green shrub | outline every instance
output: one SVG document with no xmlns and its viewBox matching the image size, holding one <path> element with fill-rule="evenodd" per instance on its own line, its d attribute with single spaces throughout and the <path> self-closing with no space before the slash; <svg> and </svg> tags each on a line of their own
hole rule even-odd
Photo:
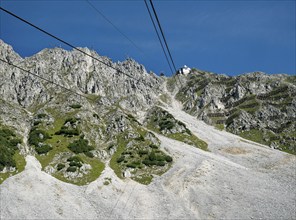
<svg viewBox="0 0 296 220">
<path fill-rule="evenodd" d="M 16 165 L 16 163 L 13 157 L 17 149 L 17 145 L 22 142 L 21 141 L 20 139 L 16 138 L 16 135 L 10 130 L 6 128 L 2 128 L 1 130 L 0 128 L 0 171 L 2 171 L 6 166 L 9 167 L 15 167 Z"/>
<path fill-rule="evenodd" d="M 149 166 L 154 166 L 152 165 L 161 166 L 165 166 L 166 162 L 172 162 L 172 157 L 165 155 L 160 151 L 156 154 L 153 150 L 142 162 L 144 165 Z"/>
<path fill-rule="evenodd" d="M 14 138 L 16 139 L 11 139 L 10 142 L 11 145 L 15 147 L 19 144 L 23 143 L 22 142 L 20 139 Z M 15 149 L 17 149 L 16 147 Z"/>
<path fill-rule="evenodd" d="M 74 109 L 78 109 L 82 107 L 82 105 L 78 104 L 73 104 L 69 106 Z"/>
<path fill-rule="evenodd" d="M 155 158 L 156 161 L 165 161 L 165 156 L 160 155 L 156 155 Z"/>
<path fill-rule="evenodd" d="M 127 155 L 126 154 L 132 155 L 133 153 L 130 151 L 126 151 L 121 154 Z"/>
<path fill-rule="evenodd" d="M 69 166 L 71 167 L 68 167 L 66 171 L 69 172 L 75 172 L 77 169 L 77 167 L 73 166 Z"/>
<path fill-rule="evenodd" d="M 94 156 L 92 152 L 85 152 L 84 154 L 88 157 L 90 158 L 94 158 Z"/>
<path fill-rule="evenodd" d="M 107 150 L 111 150 L 114 146 L 114 144 L 110 144 L 107 149 Z"/>
<path fill-rule="evenodd" d="M 41 113 L 37 115 L 37 119 L 38 118 L 40 119 L 46 117 L 47 115 L 45 113 Z"/>
<path fill-rule="evenodd" d="M 70 122 L 71 125 L 75 124 L 79 119 L 77 118 L 68 118 L 66 119 L 64 124 L 65 124 L 69 122 Z"/>
<path fill-rule="evenodd" d="M 118 162 L 116 163 L 122 163 L 120 162 L 124 161 L 125 157 L 123 156 L 119 157 L 116 161 Z"/>
<path fill-rule="evenodd" d="M 29 134 L 29 138 L 28 141 L 30 145 L 38 146 L 39 143 L 51 138 L 50 135 L 46 132 L 42 130 L 34 129 L 32 130 L 31 130 Z M 43 138 L 40 137 L 43 136 Z"/>
<path fill-rule="evenodd" d="M 156 160 L 156 156 L 154 152 L 151 152 L 148 157 L 150 161 L 152 161 Z"/>
<path fill-rule="evenodd" d="M 81 162 L 71 161 L 69 164 L 69 166 L 74 167 L 72 166 L 76 167 L 80 167 L 79 168 L 82 166 Z"/>
<path fill-rule="evenodd" d="M 145 141 L 144 137 L 141 135 L 140 136 L 135 138 L 136 141 Z"/>
<path fill-rule="evenodd" d="M 15 137 L 16 135 L 10 130 L 6 128 L 2 128 L 4 129 L 0 129 L 0 136 L 3 137 L 7 138 L 10 137 Z"/>
<path fill-rule="evenodd" d="M 93 117 L 97 118 L 98 119 L 99 119 L 99 115 L 95 113 L 93 113 Z"/>
<path fill-rule="evenodd" d="M 57 169 L 58 171 L 64 168 L 66 166 L 64 164 L 60 163 L 57 165 Z"/>
<path fill-rule="evenodd" d="M 162 119 L 159 124 L 160 128 L 161 131 L 167 129 L 167 130 L 171 130 L 175 125 L 175 123 L 171 121 L 166 119 Z"/>
<path fill-rule="evenodd" d="M 127 114 L 128 118 L 132 121 L 134 122 L 138 122 L 134 116 L 130 114 Z"/>
<path fill-rule="evenodd" d="M 73 156 L 69 158 L 66 160 L 69 162 L 75 161 L 74 162 L 80 163 L 79 162 L 83 163 L 83 160 L 78 156 Z"/>
<path fill-rule="evenodd" d="M 148 159 L 146 159 L 141 162 L 147 166 L 149 166 L 156 165 L 156 161 L 152 161 Z"/>
<path fill-rule="evenodd" d="M 174 159 L 170 156 L 166 155 L 165 158 L 166 161 L 168 162 L 172 162 L 173 160 Z"/>
<path fill-rule="evenodd" d="M 138 154 L 141 156 L 149 153 L 148 152 L 147 150 L 146 150 L 139 150 Z"/>
<path fill-rule="evenodd" d="M 40 121 L 34 121 L 33 126 L 36 126 L 40 124 L 42 122 Z"/>
<path fill-rule="evenodd" d="M 75 142 L 69 144 L 68 147 L 70 150 L 77 154 L 80 153 L 84 153 L 88 152 L 95 149 L 93 148 L 95 147 L 93 147 L 88 144 L 88 140 L 82 139 L 81 139 L 74 141 Z"/>
<path fill-rule="evenodd" d="M 0 153 L 1 151 L 0 158 L 0 171 L 2 171 L 3 170 L 5 166 L 11 167 L 15 167 L 16 165 L 16 163 L 14 159 L 13 158 L 14 153 L 15 155 L 15 150 L 12 148 L 6 147 L 2 145 L 0 145 Z"/>
<path fill-rule="evenodd" d="M 183 122 L 179 121 L 177 122 L 179 126 L 181 126 L 186 127 L 186 126 Z"/>
<path fill-rule="evenodd" d="M 52 147 L 49 145 L 43 145 L 41 146 L 35 146 L 35 149 L 38 154 L 45 154 L 51 150 L 52 150 Z"/>
<path fill-rule="evenodd" d="M 70 136 L 78 136 L 80 133 L 78 129 L 79 128 L 76 128 L 72 129 L 65 126 L 62 126 L 60 130 L 56 132 L 55 131 L 55 135 L 64 135 L 69 137 Z"/>
<path fill-rule="evenodd" d="M 156 164 L 158 166 L 165 166 L 165 162 L 163 161 L 157 161 Z"/>
<path fill-rule="evenodd" d="M 153 149 L 158 149 L 158 146 L 154 144 L 150 144 L 149 147 L 151 147 Z"/>
<path fill-rule="evenodd" d="M 186 129 L 186 133 L 190 135 L 192 135 L 191 131 L 187 128 Z"/>
<path fill-rule="evenodd" d="M 130 163 L 126 165 L 127 167 L 132 168 L 137 168 L 137 165 L 133 163 Z"/>
</svg>

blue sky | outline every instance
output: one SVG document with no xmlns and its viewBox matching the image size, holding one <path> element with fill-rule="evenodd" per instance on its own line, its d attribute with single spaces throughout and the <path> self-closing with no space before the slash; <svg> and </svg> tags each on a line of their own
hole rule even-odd
<svg viewBox="0 0 296 220">
<path fill-rule="evenodd" d="M 279 0 L 258 1 L 254 0 L 240 1 L 209 0 L 205 1 L 195 0 L 166 1 L 154 0 L 154 4 L 163 28 L 177 68 L 185 65 L 213 72 L 234 75 L 255 71 L 262 71 L 268 73 L 286 73 L 295 75 L 296 71 L 295 42 L 295 1 Z M 167 64 L 151 22 L 143 0 L 124 1 L 126 0 L 90 1 L 99 10 L 138 46 L 140 50 L 133 45 L 119 33 L 105 20 L 84 0 L 36 0 L 32 1 L 22 0 L 0 0 L 1 6 L 10 11 L 55 35 L 76 46 L 93 48 L 101 55 L 110 57 L 114 61 L 122 61 L 130 56 L 150 70 L 158 74 L 163 71 L 167 76 L 172 74 Z M 60 46 L 69 49 L 61 43 L 49 37 L 5 13 L 0 10 L 0 39 L 13 46 L 14 50 L 24 57 L 30 56 L 45 48 Z"/>
</svg>

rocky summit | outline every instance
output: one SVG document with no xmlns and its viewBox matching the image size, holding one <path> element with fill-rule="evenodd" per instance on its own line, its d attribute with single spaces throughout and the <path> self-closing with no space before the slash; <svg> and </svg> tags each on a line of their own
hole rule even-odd
<svg viewBox="0 0 296 220">
<path fill-rule="evenodd" d="M 248 73 L 233 77 L 199 70 L 194 68 L 187 74 L 178 73 L 171 77 L 160 76 L 146 70 L 144 66 L 131 59 L 119 63 L 86 48 L 69 51 L 59 48 L 45 49 L 30 57 L 24 59 L 16 53 L 11 46 L 0 40 L 0 163 L 1 219 L 49 219 L 147 218 L 156 219 L 170 218 L 219 219 L 223 218 L 248 219 L 258 218 L 273 219 L 294 219 L 296 210 L 296 157 L 296 76 L 281 74 L 270 75 L 260 72 Z"/>
</svg>

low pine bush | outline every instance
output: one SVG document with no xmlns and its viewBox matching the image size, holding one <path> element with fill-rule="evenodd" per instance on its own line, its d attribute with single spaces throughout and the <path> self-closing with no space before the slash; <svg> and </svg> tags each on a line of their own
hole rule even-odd
<svg viewBox="0 0 296 220">
<path fill-rule="evenodd" d="M 52 147 L 49 145 L 43 145 L 41 146 L 35 146 L 35 149 L 38 154 L 45 154 L 51 150 L 52 150 Z"/>
<path fill-rule="evenodd" d="M 88 152 L 95 149 L 93 148 L 95 147 L 93 147 L 88 144 L 88 140 L 82 139 L 78 139 L 80 140 L 77 140 L 69 144 L 68 147 L 71 151 L 77 154 L 80 153 L 84 153 Z"/>
<path fill-rule="evenodd" d="M 78 169 L 77 168 L 76 166 L 72 166 L 68 167 L 66 171 L 69 172 L 74 172 Z"/>
<path fill-rule="evenodd" d="M 66 166 L 64 164 L 60 163 L 57 165 L 57 169 L 58 171 L 64 168 Z"/>
</svg>

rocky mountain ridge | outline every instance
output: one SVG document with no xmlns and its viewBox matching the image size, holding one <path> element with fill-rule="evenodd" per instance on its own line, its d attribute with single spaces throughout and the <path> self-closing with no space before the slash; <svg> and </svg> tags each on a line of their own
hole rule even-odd
<svg viewBox="0 0 296 220">
<path fill-rule="evenodd" d="M 0 41 L 1 58 L 7 62 L 1 64 L 1 123 L 3 131 L 7 130 L 14 131 L 13 135 L 23 139 L 23 143 L 18 143 L 18 147 L 4 148 L 6 153 L 1 156 L 2 181 L 10 174 L 7 170 L 15 161 L 14 155 L 34 154 L 41 163 L 43 170 L 61 180 L 79 185 L 84 185 L 98 178 L 107 163 L 119 177 L 131 177 L 140 182 L 146 184 L 150 183 L 154 174 L 160 174 L 166 171 L 172 162 L 172 158 L 164 152 L 159 149 L 159 141 L 154 134 L 145 128 L 135 117 L 140 119 L 144 117 L 147 109 L 157 102 L 160 89 L 164 80 L 152 73 L 148 74 L 143 66 L 130 59 L 123 62 L 113 63 L 107 57 L 102 57 L 86 48 L 80 49 L 113 67 L 108 67 L 76 51 L 66 51 L 59 48 L 51 49 L 46 49 L 31 57 L 23 59 L 14 52 L 12 47 Z M 9 64 L 11 63 L 31 72 L 29 74 Z M 15 165 L 18 172 L 22 168 Z M 10 135 L 2 138 L 10 139 Z"/>
<path fill-rule="evenodd" d="M 241 136 L 269 146 L 290 152 L 295 154 L 296 126 L 295 122 L 296 116 L 296 101 L 295 97 L 296 93 L 296 76 L 291 76 L 283 74 L 268 75 L 261 72 L 257 72 L 231 77 L 195 70 L 192 74 L 181 77 L 185 78 L 184 83 L 176 95 L 177 99 L 183 103 L 185 111 L 221 129 L 225 129 L 233 133 Z"/>
<path fill-rule="evenodd" d="M 149 184 L 154 176 L 163 174 L 169 169 L 173 161 L 169 153 L 159 148 L 160 142 L 155 134 L 161 134 L 173 139 L 207 150 L 207 143 L 197 137 L 181 122 L 177 120 L 161 106 L 171 103 L 172 93 L 182 104 L 185 111 L 208 123 L 242 136 L 295 154 L 295 90 L 295 76 L 279 75 L 271 76 L 261 73 L 252 73 L 235 77 L 231 77 L 195 70 L 187 75 L 179 75 L 181 84 L 172 77 L 159 77 L 153 73 L 148 73 L 144 67 L 131 59 L 121 62 L 114 63 L 108 58 L 100 56 L 95 52 L 85 48 L 80 49 L 110 65 L 113 69 L 76 51 L 67 51 L 60 48 L 45 49 L 31 57 L 23 58 L 13 51 L 12 47 L 0 40 L 0 58 L 68 89 L 64 89 L 25 72 L 6 63 L 1 62 L 0 69 L 1 78 L 0 91 L 1 96 L 0 123 L 2 131 L 9 130 L 13 132 L 12 136 L 2 135 L 8 141 L 14 136 L 23 141 L 8 149 L 2 161 L 2 181 L 10 175 L 22 170 L 24 164 L 15 164 L 16 169 L 11 169 L 10 162 L 24 155 L 35 155 L 40 162 L 44 171 L 63 181 L 81 185 L 87 184 L 99 177 L 105 166 L 110 166 L 120 178 L 129 177 L 143 184 Z"/>
</svg>

